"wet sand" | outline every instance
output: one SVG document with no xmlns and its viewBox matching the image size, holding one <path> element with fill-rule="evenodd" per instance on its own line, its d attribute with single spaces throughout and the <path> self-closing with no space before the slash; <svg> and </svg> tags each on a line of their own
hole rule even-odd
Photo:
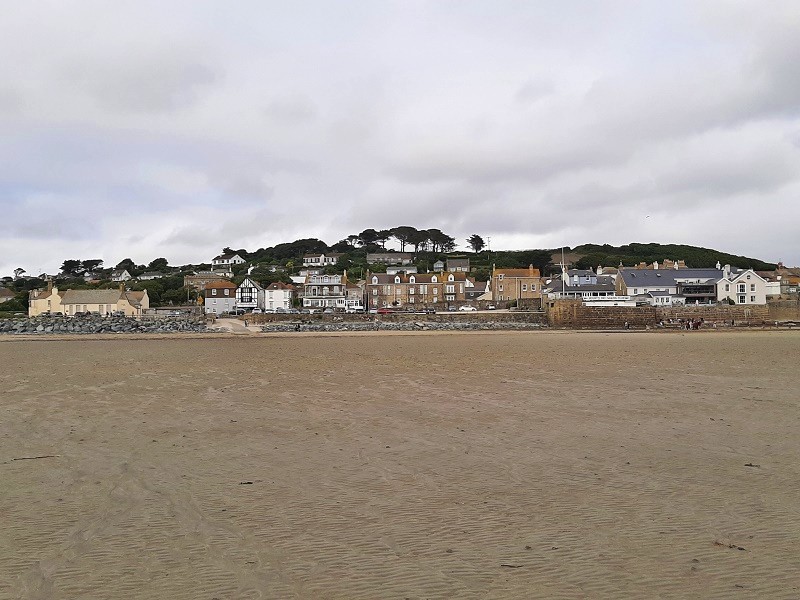
<svg viewBox="0 0 800 600">
<path fill-rule="evenodd" d="M 177 599 L 282 598 L 800 598 L 800 389 L 797 382 L 800 332 L 561 333 L 383 334 L 37 340 L 0 342 L 0 598 L 163 598 Z"/>
</svg>

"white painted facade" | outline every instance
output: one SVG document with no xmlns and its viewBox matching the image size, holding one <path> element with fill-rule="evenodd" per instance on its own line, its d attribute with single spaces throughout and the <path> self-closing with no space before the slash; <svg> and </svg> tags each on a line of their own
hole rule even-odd
<svg viewBox="0 0 800 600">
<path fill-rule="evenodd" d="M 723 278 L 717 284 L 717 296 L 719 301 L 730 299 L 738 305 L 764 305 L 767 301 L 767 282 L 750 268 L 739 273 L 732 273 L 726 268 Z"/>
</svg>

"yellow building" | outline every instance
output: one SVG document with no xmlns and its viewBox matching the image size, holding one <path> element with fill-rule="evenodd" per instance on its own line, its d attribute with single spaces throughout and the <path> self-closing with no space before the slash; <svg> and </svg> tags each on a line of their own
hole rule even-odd
<svg viewBox="0 0 800 600">
<path fill-rule="evenodd" d="M 52 313 L 64 312 L 61 301 L 66 292 L 60 291 L 49 282 L 47 290 L 31 290 L 29 293 L 29 317 L 35 317 L 45 313 Z"/>
<path fill-rule="evenodd" d="M 103 315 L 115 313 L 121 313 L 127 316 L 140 316 L 144 310 L 149 309 L 149 298 L 146 290 L 142 291 L 127 291 L 123 285 L 116 289 L 68 290 L 61 292 L 50 284 L 47 291 L 32 291 L 29 297 L 29 316 L 33 317 L 47 313 L 52 314 L 60 312 L 67 316 L 88 312 Z"/>
</svg>

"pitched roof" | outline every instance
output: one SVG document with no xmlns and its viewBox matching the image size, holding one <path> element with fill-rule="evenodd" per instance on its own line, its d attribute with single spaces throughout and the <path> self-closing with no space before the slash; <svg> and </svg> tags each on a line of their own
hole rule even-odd
<svg viewBox="0 0 800 600">
<path fill-rule="evenodd" d="M 142 302 L 147 291 L 126 291 L 125 295 L 129 303 L 134 306 L 139 306 Z"/>
<path fill-rule="evenodd" d="M 536 268 L 505 268 L 503 269 L 495 269 L 493 274 L 501 274 L 505 277 L 540 277 L 540 270 Z"/>
<path fill-rule="evenodd" d="M 645 287 L 652 286 L 659 286 L 674 287 L 686 280 L 696 280 L 709 283 L 717 283 L 724 275 L 723 271 L 713 268 L 696 269 L 692 268 L 678 269 L 641 269 L 624 267 L 619 269 L 619 275 L 627 286 Z M 731 274 L 736 275 L 741 271 L 731 269 Z"/>
<path fill-rule="evenodd" d="M 11 298 L 15 296 L 15 294 L 10 290 L 6 288 L 0 288 L 0 298 Z"/>
<path fill-rule="evenodd" d="M 238 287 L 246 286 L 244 285 L 249 282 L 249 286 L 254 288 L 258 290 L 263 290 L 263 287 L 250 277 L 246 277 L 239 285 Z"/>
<path fill-rule="evenodd" d="M 280 282 L 274 282 L 270 284 L 264 289 L 271 290 L 293 290 L 295 289 L 293 285 Z"/>
<path fill-rule="evenodd" d="M 226 280 L 220 280 L 214 281 L 206 284 L 205 289 L 235 289 L 238 287 L 233 283 Z"/>
<path fill-rule="evenodd" d="M 122 293 L 119 289 L 98 289 L 94 290 L 67 290 L 62 300 L 62 304 L 115 304 L 120 300 Z"/>
</svg>

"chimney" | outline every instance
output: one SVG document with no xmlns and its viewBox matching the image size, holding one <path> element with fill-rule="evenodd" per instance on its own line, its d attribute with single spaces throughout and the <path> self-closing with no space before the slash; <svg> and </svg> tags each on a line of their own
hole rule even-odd
<svg viewBox="0 0 800 600">
<path fill-rule="evenodd" d="M 718 261 L 717 260 L 715 268 L 718 270 L 721 270 L 721 263 Z"/>
<path fill-rule="evenodd" d="M 653 268 L 654 270 L 658 270 L 659 269 L 659 265 L 657 261 L 654 261 L 653 264 Z"/>
<path fill-rule="evenodd" d="M 53 284 L 52 279 L 48 279 L 47 287 L 47 291 L 50 292 L 52 292 L 53 288 Z"/>
<path fill-rule="evenodd" d="M 123 294 L 125 293 L 125 285 L 124 283 L 120 283 L 119 288 L 120 293 Z"/>
<path fill-rule="evenodd" d="M 727 280 L 730 276 L 731 268 L 729 264 L 725 264 L 723 268 L 723 272 L 724 276 Z"/>
</svg>

